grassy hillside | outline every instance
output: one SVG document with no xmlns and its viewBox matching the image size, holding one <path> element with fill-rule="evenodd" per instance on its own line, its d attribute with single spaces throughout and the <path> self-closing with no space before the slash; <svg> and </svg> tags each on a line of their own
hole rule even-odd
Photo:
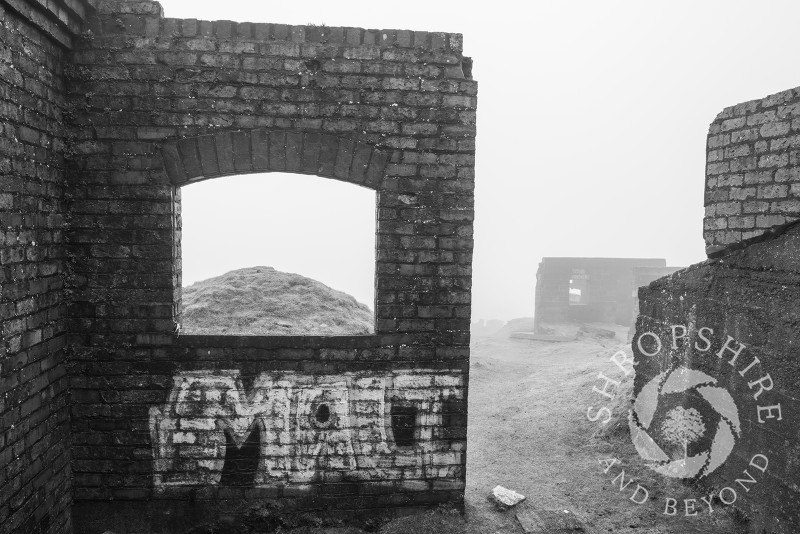
<svg viewBox="0 0 800 534">
<path fill-rule="evenodd" d="M 251 267 L 232 271 L 220 276 L 195 283 L 183 289 L 183 317 L 181 334 L 293 335 L 352 335 L 373 333 L 373 313 L 367 306 L 358 302 L 350 295 L 330 288 L 322 283 L 296 274 L 277 271 L 270 267 Z"/>
</svg>

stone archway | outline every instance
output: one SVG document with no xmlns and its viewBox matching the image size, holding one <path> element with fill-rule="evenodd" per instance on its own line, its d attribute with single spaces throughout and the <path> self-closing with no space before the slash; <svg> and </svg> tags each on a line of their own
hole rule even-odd
<svg viewBox="0 0 800 534">
<path fill-rule="evenodd" d="M 387 152 L 364 142 L 346 137 L 300 131 L 255 129 L 219 132 L 215 134 L 181 138 L 175 141 L 165 143 L 163 147 L 164 168 L 173 186 L 181 186 L 201 180 L 227 175 L 260 172 L 289 172 L 310 174 L 336 179 L 377 190 L 382 187 L 386 165 L 390 156 Z"/>
</svg>

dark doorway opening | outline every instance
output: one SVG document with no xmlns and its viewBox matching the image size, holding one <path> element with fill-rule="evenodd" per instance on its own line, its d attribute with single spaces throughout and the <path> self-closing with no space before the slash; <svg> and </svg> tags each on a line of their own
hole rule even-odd
<svg viewBox="0 0 800 534">
<path fill-rule="evenodd" d="M 418 408 L 407 406 L 393 406 L 391 412 L 391 424 L 395 445 L 401 447 L 407 447 L 414 445 Z"/>
</svg>

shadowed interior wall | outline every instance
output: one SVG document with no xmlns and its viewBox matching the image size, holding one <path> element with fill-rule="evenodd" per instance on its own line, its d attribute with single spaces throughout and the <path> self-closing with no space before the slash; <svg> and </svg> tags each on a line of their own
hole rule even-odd
<svg viewBox="0 0 800 534">
<path fill-rule="evenodd" d="M 65 166 L 63 149 L 67 132 L 64 126 L 65 105 L 63 71 L 66 57 L 91 6 L 88 1 L 67 1 L 33 2 L 0 0 L 0 532 L 29 533 L 50 533 L 70 531 L 71 518 L 68 382 L 65 365 L 66 315 L 64 230 L 66 218 Z"/>
<path fill-rule="evenodd" d="M 74 52 L 69 71 L 68 104 L 73 127 L 70 168 L 69 274 L 71 346 L 74 521 L 77 529 L 173 532 L 226 515 L 242 519 L 257 514 L 267 527 L 276 515 L 311 510 L 329 517 L 351 518 L 445 502 L 462 505 L 465 476 L 472 242 L 476 89 L 459 34 L 165 19 L 157 2 L 108 2 L 100 4 L 88 38 Z M 313 174 L 375 190 L 377 216 L 375 335 L 346 337 L 240 337 L 180 335 L 180 186 L 201 179 L 225 180 L 225 175 L 273 171 Z"/>
</svg>

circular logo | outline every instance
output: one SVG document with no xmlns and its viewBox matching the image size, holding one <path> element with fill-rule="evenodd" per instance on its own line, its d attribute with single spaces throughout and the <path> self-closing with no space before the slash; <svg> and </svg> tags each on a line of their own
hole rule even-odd
<svg viewBox="0 0 800 534">
<path fill-rule="evenodd" d="M 650 468 L 663 475 L 676 478 L 701 478 L 711 473 L 724 463 L 734 448 L 736 438 L 742 434 L 736 404 L 726 389 L 715 385 L 718 381 L 702 372 L 681 366 L 660 374 L 646 384 L 635 399 L 628 419 L 633 443 L 640 456 L 649 463 Z"/>
</svg>

